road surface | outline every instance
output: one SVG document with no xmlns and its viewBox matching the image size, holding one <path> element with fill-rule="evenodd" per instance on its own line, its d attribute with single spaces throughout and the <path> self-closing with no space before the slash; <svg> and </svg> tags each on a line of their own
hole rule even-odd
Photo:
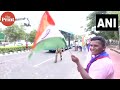
<svg viewBox="0 0 120 90">
<path fill-rule="evenodd" d="M 30 60 L 28 60 L 28 56 L 30 52 L 25 52 L 17 54 L 10 55 L 4 56 L 0 56 L 0 78 L 3 79 L 81 79 L 81 77 L 76 68 L 76 64 L 71 61 L 71 55 L 69 51 L 69 50 L 67 50 L 63 52 L 63 59 L 64 60 L 60 61 L 60 57 L 57 63 L 54 63 L 55 55 L 55 53 L 49 53 L 48 51 L 44 51 L 35 55 L 32 56 L 34 57 Z M 69 49 L 72 53 L 80 58 L 82 64 L 84 64 L 84 63 L 86 56 L 85 52 L 74 51 L 74 49 Z"/>
</svg>

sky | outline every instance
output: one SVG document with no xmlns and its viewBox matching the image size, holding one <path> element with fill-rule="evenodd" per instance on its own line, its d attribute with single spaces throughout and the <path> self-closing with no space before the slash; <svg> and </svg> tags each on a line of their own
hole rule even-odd
<svg viewBox="0 0 120 90">
<path fill-rule="evenodd" d="M 85 29 L 88 22 L 86 19 L 86 18 L 89 14 L 93 12 L 94 11 L 49 11 L 50 14 L 54 21 L 57 28 L 61 30 L 68 31 L 66 32 L 71 32 L 75 34 L 81 35 L 81 34 L 85 33 L 84 31 L 84 27 Z M 31 26 L 32 27 L 26 27 L 26 31 L 28 34 L 31 30 L 36 29 L 37 29 L 40 23 L 41 18 L 43 14 L 46 11 L 11 11 L 15 16 L 16 20 L 18 18 L 24 18 L 24 17 L 29 19 Z M 20 21 L 15 21 L 15 23 L 19 25 L 20 23 L 29 22 L 26 20 L 22 20 Z M 0 24 L 0 28 L 5 28 L 5 27 L 1 22 Z M 0 11 L 0 17 L 2 14 L 3 13 L 6 11 Z M 80 27 L 83 26 L 83 28 Z"/>
</svg>

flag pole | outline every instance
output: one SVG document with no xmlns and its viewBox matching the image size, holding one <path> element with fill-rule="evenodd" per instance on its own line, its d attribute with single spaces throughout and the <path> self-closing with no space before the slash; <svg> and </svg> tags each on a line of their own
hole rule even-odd
<svg viewBox="0 0 120 90">
<path fill-rule="evenodd" d="M 71 51 L 68 49 L 68 50 L 72 56 L 72 54 Z"/>
</svg>

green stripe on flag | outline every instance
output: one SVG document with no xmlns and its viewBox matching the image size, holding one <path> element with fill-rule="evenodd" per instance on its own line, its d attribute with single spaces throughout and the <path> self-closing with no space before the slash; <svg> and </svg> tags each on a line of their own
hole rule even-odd
<svg viewBox="0 0 120 90">
<path fill-rule="evenodd" d="M 65 39 L 60 37 L 50 37 L 52 38 L 48 38 L 43 40 L 38 43 L 34 50 L 36 52 L 40 52 L 42 50 L 50 50 L 54 49 L 54 50 L 58 48 L 65 48 L 67 45 Z"/>
</svg>

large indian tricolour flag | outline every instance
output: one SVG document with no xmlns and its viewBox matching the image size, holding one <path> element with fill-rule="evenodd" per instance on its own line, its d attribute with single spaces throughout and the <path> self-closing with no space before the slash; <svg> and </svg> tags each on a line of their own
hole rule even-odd
<svg viewBox="0 0 120 90">
<path fill-rule="evenodd" d="M 41 19 L 41 20 L 40 24 L 36 33 L 36 38 L 35 36 L 34 42 L 32 48 L 32 50 L 29 56 L 29 60 L 31 58 L 33 54 L 38 53 L 42 50 L 54 50 L 58 48 L 65 48 L 66 46 L 66 42 L 64 37 L 59 30 L 59 28 L 58 30 L 55 26 L 55 24 L 53 20 L 48 11 L 46 11 L 43 15 Z"/>
</svg>

